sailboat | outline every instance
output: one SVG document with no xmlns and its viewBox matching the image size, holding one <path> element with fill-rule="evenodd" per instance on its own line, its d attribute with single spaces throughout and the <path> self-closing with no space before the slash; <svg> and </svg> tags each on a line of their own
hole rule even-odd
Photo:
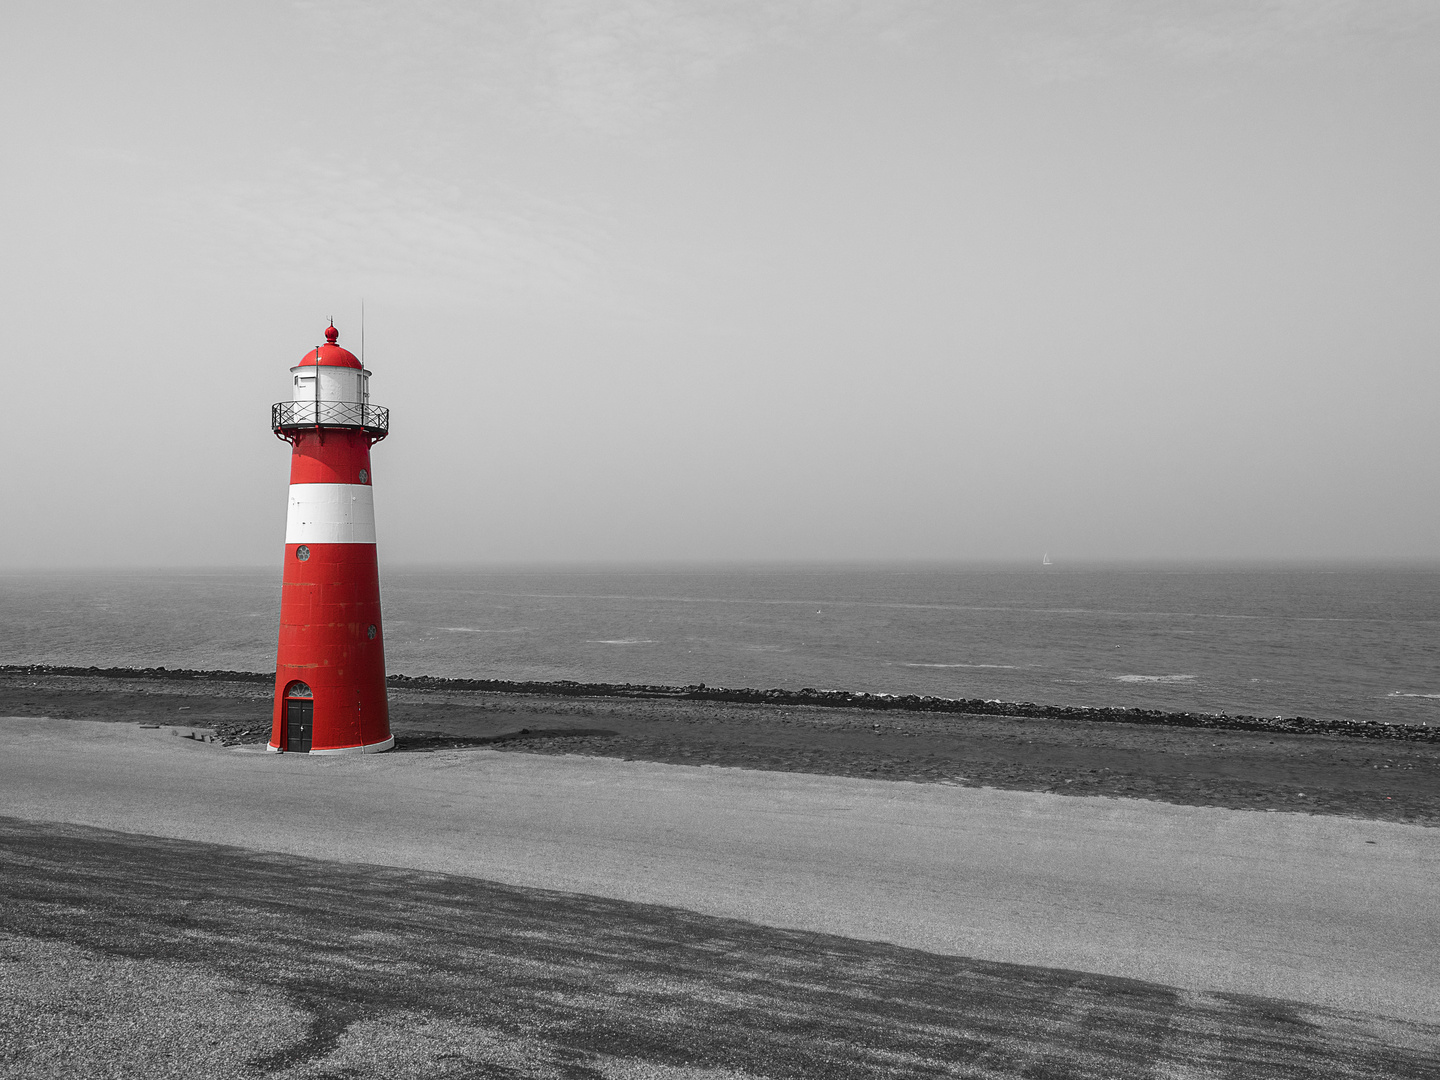
<svg viewBox="0 0 1440 1080">
<path fill-rule="evenodd" d="M 1049 556 L 1047 551 L 1043 557 L 1042 562 L 1042 566 L 1049 566 L 1053 565 L 1052 561 Z"/>
</svg>

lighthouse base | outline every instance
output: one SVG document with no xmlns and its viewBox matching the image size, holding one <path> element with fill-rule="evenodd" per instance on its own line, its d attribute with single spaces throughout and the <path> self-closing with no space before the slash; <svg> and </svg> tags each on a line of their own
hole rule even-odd
<svg viewBox="0 0 1440 1080">
<path fill-rule="evenodd" d="M 382 741 L 370 744 L 345 747 L 313 749 L 304 752 L 310 755 L 332 755 L 364 753 L 369 754 L 380 753 L 391 750 L 394 746 L 395 740 L 392 735 Z M 266 748 L 268 752 L 278 753 L 282 751 L 280 747 L 274 744 L 267 744 Z"/>
</svg>

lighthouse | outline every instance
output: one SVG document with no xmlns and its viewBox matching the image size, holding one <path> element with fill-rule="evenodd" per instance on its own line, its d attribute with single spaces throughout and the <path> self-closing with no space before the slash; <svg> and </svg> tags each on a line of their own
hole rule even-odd
<svg viewBox="0 0 1440 1080">
<path fill-rule="evenodd" d="M 268 750 L 318 754 L 381 752 L 394 746 L 388 720 L 370 447 L 388 435 L 388 410 L 369 404 L 369 370 L 339 343 L 334 321 L 325 331 L 326 342 L 305 355 L 292 370 L 292 399 L 272 405 L 272 431 L 292 446 L 290 482 L 272 730 Z"/>
</svg>

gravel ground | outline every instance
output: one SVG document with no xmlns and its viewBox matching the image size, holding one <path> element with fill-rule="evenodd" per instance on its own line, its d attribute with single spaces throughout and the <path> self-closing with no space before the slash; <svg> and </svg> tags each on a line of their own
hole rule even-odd
<svg viewBox="0 0 1440 1080">
<path fill-rule="evenodd" d="M 1440 1028 L 1266 998 L 1182 991 L 1142 981 L 953 957 L 814 933 L 780 930 L 668 908 L 489 883 L 471 878 L 257 853 L 223 846 L 0 818 L 0 1074 L 19 1077 L 359 1078 L 500 1077 L 713 1080 L 772 1077 L 1276 1078 L 1415 1078 L 1440 1076 Z"/>
</svg>

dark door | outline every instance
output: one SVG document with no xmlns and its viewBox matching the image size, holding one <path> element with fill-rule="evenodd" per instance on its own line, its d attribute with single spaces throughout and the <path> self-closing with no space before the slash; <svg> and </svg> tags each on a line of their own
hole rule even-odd
<svg viewBox="0 0 1440 1080">
<path fill-rule="evenodd" d="M 312 745 L 313 715 L 313 700 L 286 699 L 286 751 L 309 753 Z"/>
</svg>

